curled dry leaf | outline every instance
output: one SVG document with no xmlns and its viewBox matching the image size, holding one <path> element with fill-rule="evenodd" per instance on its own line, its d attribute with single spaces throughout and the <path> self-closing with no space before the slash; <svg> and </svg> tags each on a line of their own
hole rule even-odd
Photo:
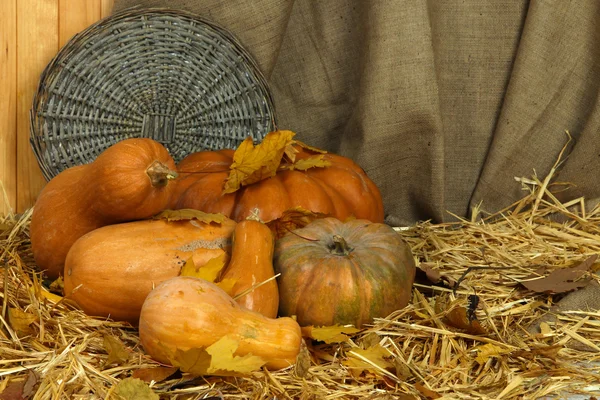
<svg viewBox="0 0 600 400">
<path fill-rule="evenodd" d="M 361 330 L 351 326 L 332 325 L 334 326 L 328 326 L 318 327 L 310 326 L 302 327 L 302 336 L 308 338 L 324 342 L 328 344 L 335 343 L 340 343 L 349 341 L 351 335 L 360 331 Z"/>
<path fill-rule="evenodd" d="M 436 299 L 435 308 L 436 312 L 441 313 L 445 313 L 444 322 L 451 326 L 465 331 L 470 334 L 479 335 L 486 335 L 488 332 L 481 324 L 476 317 L 474 309 L 468 309 L 462 306 L 456 304 L 456 302 L 449 302 L 445 295 L 441 295 Z"/>
<path fill-rule="evenodd" d="M 283 236 L 296 229 L 301 228 L 307 225 L 311 222 L 317 219 L 326 217 L 326 214 L 312 212 L 300 207 L 293 207 L 283 212 L 282 216 L 274 220 L 266 222 L 268 227 L 272 230 L 277 238 L 283 237 Z"/>
<path fill-rule="evenodd" d="M 420 383 L 415 383 L 414 387 L 428 400 L 441 398 L 442 396 Z"/>
<path fill-rule="evenodd" d="M 456 280 L 448 276 L 444 275 L 427 263 L 421 263 L 416 270 L 415 282 L 417 282 L 423 285 L 433 285 L 445 287 L 449 289 L 454 289 L 456 286 Z"/>
<path fill-rule="evenodd" d="M 592 279 L 589 273 L 597 259 L 598 255 L 593 255 L 582 262 L 570 268 L 563 268 L 555 270 L 546 275 L 547 271 L 545 267 L 539 269 L 520 283 L 528 289 L 540 293 L 546 293 L 550 294 L 563 293 L 578 289 L 587 286 Z"/>
<path fill-rule="evenodd" d="M 324 155 L 314 155 L 316 156 L 311 156 L 304 159 L 299 160 L 293 163 L 288 169 L 295 170 L 300 170 L 304 171 L 311 168 L 323 168 L 328 167 L 332 165 L 330 161 L 324 159 Z"/>
<path fill-rule="evenodd" d="M 192 209 L 179 209 L 177 210 L 165 210 L 155 216 L 154 215 L 154 219 L 165 219 L 170 222 L 174 221 L 191 220 L 197 220 L 206 224 L 215 223 L 219 224 L 224 222 L 227 217 L 225 215 L 218 213 L 206 213 L 198 210 Z"/>
</svg>

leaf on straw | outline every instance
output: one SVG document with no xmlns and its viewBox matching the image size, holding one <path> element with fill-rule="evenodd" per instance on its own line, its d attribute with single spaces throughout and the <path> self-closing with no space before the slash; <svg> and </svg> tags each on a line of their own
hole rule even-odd
<svg viewBox="0 0 600 400">
<path fill-rule="evenodd" d="M 368 348 L 376 345 L 380 343 L 381 339 L 381 338 L 378 334 L 374 332 L 369 332 L 366 336 L 362 337 L 360 343 L 363 348 Z"/>
<path fill-rule="evenodd" d="M 224 252 L 220 255 L 210 259 L 207 263 L 199 267 L 196 266 L 191 256 L 181 268 L 180 276 L 190 276 L 203 279 L 214 283 L 225 266 L 227 258 L 227 253 Z"/>
<path fill-rule="evenodd" d="M 484 335 L 488 333 L 480 323 L 477 319 L 473 319 L 469 318 L 467 309 L 461 306 L 457 306 L 452 309 L 446 316 L 446 320 L 449 325 L 459 329 L 465 330 L 467 333 L 477 335 Z"/>
<path fill-rule="evenodd" d="M 175 221 L 190 220 L 194 219 L 206 224 L 215 223 L 220 224 L 224 222 L 227 218 L 224 214 L 216 213 L 206 213 L 198 210 L 192 209 L 179 209 L 177 210 L 165 210 L 155 216 L 154 215 L 154 219 L 165 219 L 170 222 Z"/>
<path fill-rule="evenodd" d="M 568 292 L 577 289 L 587 286 L 592 279 L 588 273 L 597 259 L 597 255 L 593 255 L 584 261 L 570 268 L 565 268 L 557 269 L 544 276 L 547 271 L 545 267 L 539 269 L 520 283 L 528 289 L 538 293 L 547 293 L 551 294 Z"/>
<path fill-rule="evenodd" d="M 274 232 L 276 238 L 280 238 L 292 231 L 296 229 L 301 228 L 307 225 L 311 222 L 317 219 L 326 217 L 326 214 L 313 212 L 300 207 L 294 207 L 284 211 L 279 218 L 267 222 L 267 226 Z"/>
<path fill-rule="evenodd" d="M 195 376 L 202 376 L 207 374 L 209 370 L 211 362 L 211 356 L 204 348 L 193 348 L 185 351 L 177 349 L 173 355 L 169 357 L 173 366 L 178 368 L 183 372 L 191 374 Z"/>
<path fill-rule="evenodd" d="M 395 372 L 397 377 L 405 381 L 413 377 L 414 375 L 406 363 L 395 357 L 392 361 L 395 367 Z"/>
<path fill-rule="evenodd" d="M 355 370 L 354 373 L 365 371 L 365 370 L 376 374 L 381 375 L 382 371 L 376 367 L 378 367 L 384 370 L 395 371 L 395 365 L 390 361 L 393 357 L 391 353 L 380 345 L 378 344 L 374 346 L 366 349 L 355 348 L 348 352 L 348 358 L 342 362 L 344 365 Z"/>
<path fill-rule="evenodd" d="M 39 381 L 39 376 L 34 370 L 30 370 L 28 374 L 26 379 L 10 382 L 0 394 L 0 400 L 26 400 L 32 397 L 35 393 L 35 388 Z"/>
<path fill-rule="evenodd" d="M 323 168 L 328 167 L 332 165 L 330 161 L 324 159 L 324 155 L 318 155 L 312 156 L 307 158 L 301 159 L 293 163 L 290 169 L 293 170 L 299 170 L 304 171 L 311 168 Z"/>
<path fill-rule="evenodd" d="M 335 324 L 337 325 L 318 327 L 310 326 L 302 327 L 302 336 L 316 340 L 325 342 L 326 344 L 347 342 L 349 340 L 349 336 L 360 331 L 361 330 L 351 326 L 348 327 Z"/>
<path fill-rule="evenodd" d="M 448 276 L 442 274 L 437 270 L 433 268 L 426 263 L 422 263 L 417 267 L 416 272 L 415 281 L 424 285 L 428 285 L 432 284 L 452 289 L 456 286 L 456 281 L 452 278 Z"/>
<path fill-rule="evenodd" d="M 260 369 L 267 362 L 260 357 L 249 354 L 242 356 L 235 356 L 234 354 L 240 343 L 229 336 L 225 336 L 205 349 L 199 348 L 194 348 L 184 351 L 177 349 L 175 353 L 169 358 L 173 365 L 182 371 L 196 376 L 211 375 L 218 375 L 223 376 L 241 374 L 246 374 Z"/>
<path fill-rule="evenodd" d="M 226 278 L 216 283 L 216 285 L 219 287 L 229 295 L 231 296 L 233 292 L 233 289 L 238 280 L 236 279 L 230 278 Z"/>
<path fill-rule="evenodd" d="M 290 131 L 275 131 L 267 134 L 257 146 L 254 146 L 250 136 L 239 145 L 234 154 L 229 175 L 225 184 L 224 193 L 231 193 L 237 191 L 241 186 L 245 186 L 273 176 L 275 175 L 280 165 L 283 156 L 288 146 L 292 143 L 292 139 L 295 134 Z"/>
<path fill-rule="evenodd" d="M 207 348 L 206 350 L 211 356 L 211 361 L 209 373 L 217 375 L 226 375 L 230 372 L 245 374 L 258 370 L 267 362 L 261 358 L 251 354 L 247 354 L 243 356 L 235 356 L 234 354 L 240 343 L 229 336 L 225 336 Z"/>
<path fill-rule="evenodd" d="M 291 140 L 288 144 L 284 150 L 284 156 L 289 163 L 294 163 L 296 158 L 296 156 L 300 151 L 296 145 L 295 147 L 295 141 Z"/>
<path fill-rule="evenodd" d="M 436 300 L 435 307 L 436 313 L 446 313 L 444 320 L 448 325 L 465 331 L 470 334 L 481 335 L 487 334 L 486 330 L 477 319 L 474 310 L 469 310 L 463 306 L 459 306 L 449 302 L 448 301 L 446 296 L 441 295 Z"/>
<path fill-rule="evenodd" d="M 118 364 L 122 364 L 126 362 L 129 358 L 130 354 L 122 341 L 114 336 L 105 334 L 103 336 L 103 346 L 108 355 L 108 356 L 104 364 L 106 366 L 110 365 L 114 363 Z"/>
<path fill-rule="evenodd" d="M 117 383 L 113 393 L 121 399 L 126 400 L 159 400 L 159 396 L 144 382 L 139 379 L 130 377 L 124 379 Z"/>
<path fill-rule="evenodd" d="M 19 336 L 24 335 L 28 335 L 33 331 L 30 325 L 38 320 L 38 316 L 21 310 L 17 308 L 9 307 L 8 311 L 8 315 L 10 324 L 13 329 Z"/>
<path fill-rule="evenodd" d="M 441 398 L 442 396 L 439 394 L 433 391 L 422 384 L 420 383 L 415 383 L 414 386 L 425 398 L 429 400 Z"/>
<path fill-rule="evenodd" d="M 506 348 L 502 347 L 489 343 L 483 345 L 475 347 L 474 349 L 477 353 L 475 360 L 481 365 L 485 364 L 489 358 L 494 357 L 498 357 L 505 354 L 510 353 L 511 350 Z"/>
<path fill-rule="evenodd" d="M 302 340 L 300 351 L 298 355 L 297 360 L 295 366 L 295 372 L 298 377 L 302 378 L 307 377 L 311 364 L 311 360 L 310 353 L 306 344 L 304 340 Z"/>
<path fill-rule="evenodd" d="M 49 286 L 49 288 L 50 292 L 54 293 L 58 293 L 60 294 L 64 293 L 64 282 L 62 276 L 60 276 L 52 282 Z"/>
<path fill-rule="evenodd" d="M 178 371 L 178 367 L 153 367 L 151 368 L 143 368 L 135 370 L 132 375 L 133 378 L 141 379 L 143 381 L 149 383 L 153 381 L 156 382 L 161 382 L 165 380 L 174 374 Z"/>
<path fill-rule="evenodd" d="M 515 352 L 511 354 L 511 356 L 518 357 L 526 358 L 531 360 L 537 357 L 542 357 L 551 359 L 555 360 L 558 355 L 559 351 L 564 348 L 563 345 L 558 344 L 558 345 L 547 346 L 531 349 L 533 350 L 520 350 Z"/>
<path fill-rule="evenodd" d="M 56 304 L 62 300 L 63 300 L 63 297 L 56 294 L 49 292 L 45 287 L 35 281 L 34 284 L 31 286 L 29 288 L 30 293 L 35 295 L 39 298 L 40 297 L 49 301 L 54 304 Z"/>
</svg>

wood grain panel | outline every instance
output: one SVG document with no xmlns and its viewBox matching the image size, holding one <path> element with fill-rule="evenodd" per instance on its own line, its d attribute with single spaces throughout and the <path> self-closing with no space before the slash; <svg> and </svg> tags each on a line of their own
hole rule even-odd
<svg viewBox="0 0 600 400">
<path fill-rule="evenodd" d="M 101 9 L 101 17 L 104 18 L 110 15 L 112 11 L 112 9 L 114 5 L 114 0 L 102 0 Z"/>
<path fill-rule="evenodd" d="M 17 0 L 17 64 L 18 68 L 17 77 L 17 211 L 23 211 L 33 205 L 37 196 L 45 183 L 44 179 L 30 145 L 29 113 L 31 108 L 33 96 L 37 88 L 41 72 L 58 51 L 59 39 L 59 18 L 58 14 L 59 0 Z"/>
<path fill-rule="evenodd" d="M 102 0 L 59 0 L 59 46 L 62 47 L 72 36 L 88 27 L 90 25 L 99 20 L 101 16 Z"/>
<path fill-rule="evenodd" d="M 17 61 L 16 56 L 17 34 L 17 17 L 16 6 L 17 0 L 1 0 L 0 5 L 0 122 L 0 179 L 4 192 L 0 188 L 0 215 L 6 215 L 16 207 L 17 191 L 17 106 L 16 101 Z"/>
</svg>

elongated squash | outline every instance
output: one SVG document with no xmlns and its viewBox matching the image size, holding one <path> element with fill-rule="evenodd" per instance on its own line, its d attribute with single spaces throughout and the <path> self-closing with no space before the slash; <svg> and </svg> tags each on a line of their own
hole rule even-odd
<svg viewBox="0 0 600 400">
<path fill-rule="evenodd" d="M 257 220 L 247 219 L 237 224 L 233 235 L 232 254 L 231 259 L 221 279 L 232 279 L 235 283 L 231 294 L 240 305 L 250 310 L 258 312 L 270 318 L 276 318 L 279 304 L 279 296 L 277 283 L 274 279 L 273 257 L 274 249 L 274 235 L 268 226 Z M 262 284 L 269 279 L 273 280 Z"/>
<path fill-rule="evenodd" d="M 228 219 L 221 223 L 203 223 L 196 220 L 189 220 L 169 222 L 161 219 L 139 221 L 106 226 L 95 230 L 83 236 L 74 243 L 69 252 L 65 263 L 64 282 L 65 297 L 75 301 L 88 315 L 105 317 L 137 324 L 144 299 L 151 290 L 161 282 L 178 275 L 183 264 L 191 257 L 196 265 L 201 265 L 229 250 L 231 236 L 236 223 Z"/>
<path fill-rule="evenodd" d="M 67 169 L 56 176 L 44 187 L 35 204 L 30 227 L 30 234 L 33 255 L 37 266 L 51 278 L 56 278 L 62 273 L 66 256 L 71 246 L 78 238 L 94 229 L 110 224 L 147 218 L 168 207 L 175 184 L 170 182 L 178 175 L 174 172 L 175 163 L 165 148 L 159 143 L 150 139 L 126 139 L 110 147 L 100 154 L 92 163 Z"/>
<path fill-rule="evenodd" d="M 150 292 L 142 307 L 139 324 L 139 336 L 144 349 L 153 359 L 166 364 L 171 364 L 173 355 L 178 350 L 184 351 L 195 348 L 207 348 L 226 335 L 240 344 L 234 355 L 242 356 L 252 354 L 263 359 L 267 368 L 272 369 L 284 368 L 294 364 L 299 353 L 302 338 L 299 325 L 291 318 L 283 318 L 271 319 L 240 306 L 218 286 L 202 279 L 186 276 L 180 276 L 163 282 Z"/>
</svg>

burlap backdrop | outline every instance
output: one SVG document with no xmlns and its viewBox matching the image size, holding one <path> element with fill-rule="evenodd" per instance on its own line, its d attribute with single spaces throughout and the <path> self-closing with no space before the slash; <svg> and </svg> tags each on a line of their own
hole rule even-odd
<svg viewBox="0 0 600 400">
<path fill-rule="evenodd" d="M 600 1 L 526 0 L 418 0 L 408 1 L 386 0 L 115 0 L 115 12 L 131 6 L 165 6 L 191 11 L 212 19 L 234 33 L 257 60 L 270 83 L 281 128 L 295 130 L 303 141 L 354 158 L 382 190 L 389 223 L 406 224 L 429 218 L 437 222 L 452 219 L 448 211 L 464 217 L 481 200 L 485 211 L 497 210 L 524 196 L 520 185 L 513 177 L 546 176 L 567 139 L 566 130 L 576 139 L 559 177 L 578 186 L 569 192 L 569 197 L 584 195 L 591 200 L 600 196 L 600 91 Z"/>
</svg>

